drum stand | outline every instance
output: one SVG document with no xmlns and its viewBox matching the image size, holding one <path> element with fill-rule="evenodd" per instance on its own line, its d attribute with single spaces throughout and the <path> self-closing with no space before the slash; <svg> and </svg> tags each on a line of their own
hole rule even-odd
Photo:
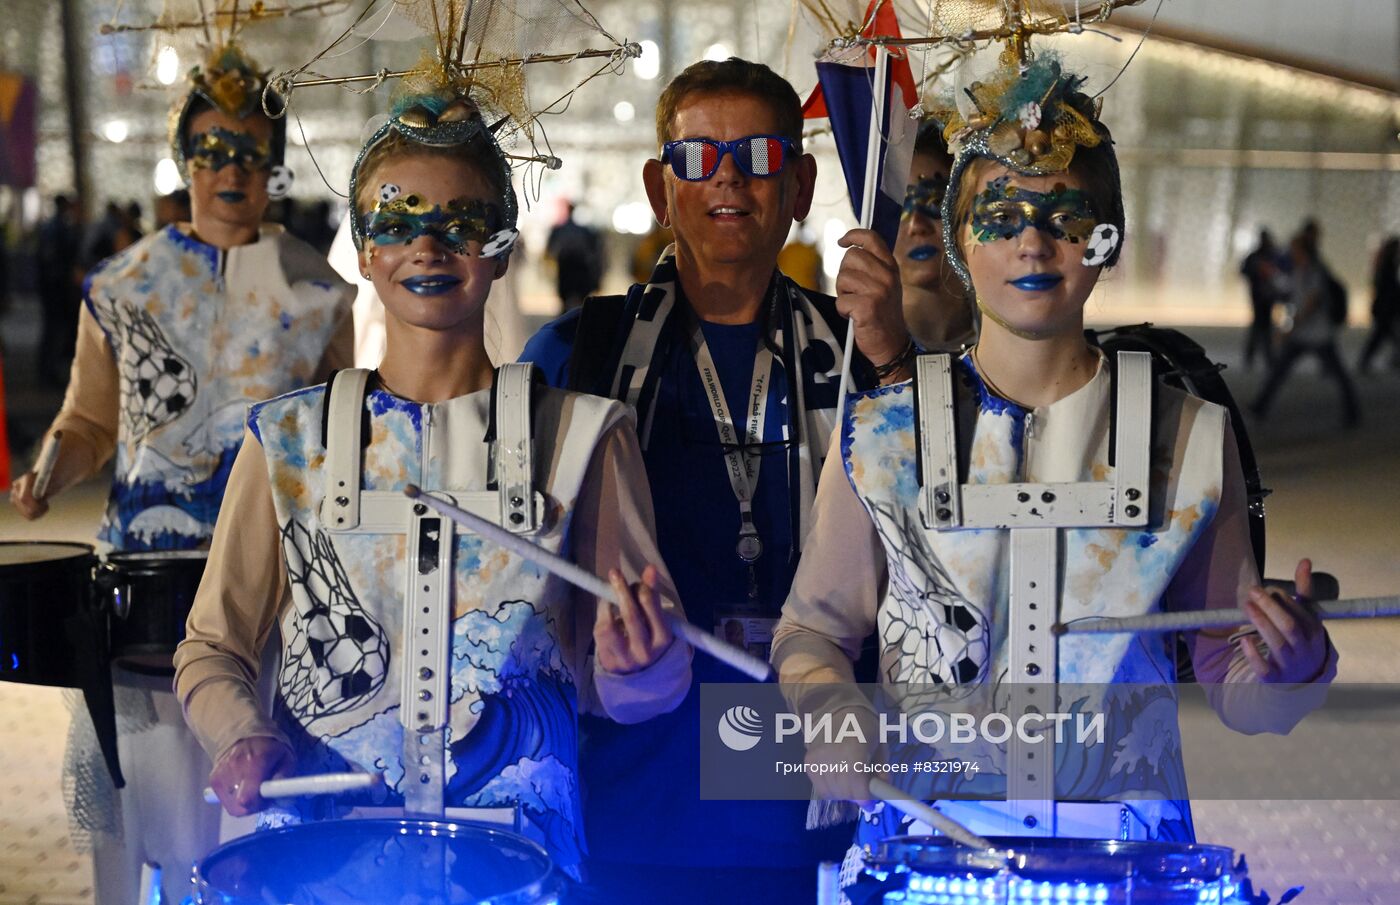
<svg viewBox="0 0 1400 905">
<path fill-rule="evenodd" d="M 1119 352 L 1116 362 L 1114 412 L 1109 461 L 1114 476 L 1108 482 L 960 484 L 951 356 L 944 354 L 920 356 L 917 362 L 919 449 L 922 483 L 920 509 L 924 524 L 936 530 L 1001 529 L 1010 530 L 1009 621 L 1010 660 L 1008 716 L 1015 722 L 1028 715 L 1052 712 L 1057 708 L 1058 638 L 1051 630 L 1059 621 L 1062 544 L 1061 529 L 1147 526 L 1151 433 L 1152 387 L 1151 356 L 1144 352 Z M 1016 731 L 1007 743 L 1008 835 L 1056 836 L 1055 765 L 1054 738 L 1043 735 L 1032 743 Z"/>
<path fill-rule="evenodd" d="M 402 722 L 405 812 L 414 817 L 439 818 L 445 817 L 446 743 L 450 690 L 455 535 L 454 524 L 423 503 L 410 500 L 400 491 L 361 491 L 361 458 L 364 403 L 370 371 L 364 370 L 340 371 L 330 388 L 325 472 L 326 482 L 321 519 L 331 534 L 407 535 L 407 572 L 403 594 L 403 637 L 400 716 Z M 534 488 L 532 423 L 530 397 L 532 366 L 506 365 L 498 371 L 488 435 L 495 490 L 428 492 L 519 534 L 534 534 L 543 521 L 545 500 Z M 421 441 L 426 451 L 429 442 L 426 418 Z M 509 822 L 519 823 L 518 807 Z"/>
</svg>

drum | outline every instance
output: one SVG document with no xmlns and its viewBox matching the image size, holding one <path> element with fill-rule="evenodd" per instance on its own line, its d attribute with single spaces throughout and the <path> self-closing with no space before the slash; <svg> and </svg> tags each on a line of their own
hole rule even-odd
<svg viewBox="0 0 1400 905">
<path fill-rule="evenodd" d="M 904 837 L 887 838 L 866 855 L 866 885 L 877 897 L 863 901 L 911 905 L 1045 905 L 1089 903 L 1101 905 L 1246 905 L 1239 878 L 1232 873 L 1233 852 L 1229 848 L 1207 845 L 1044 838 L 992 837 L 993 849 L 982 851 L 960 846 L 945 837 Z"/>
<path fill-rule="evenodd" d="M 75 635 L 74 618 L 89 600 L 89 585 L 95 560 L 92 547 L 84 544 L 40 541 L 0 541 L 0 680 L 75 688 L 82 684 L 79 651 L 84 648 Z"/>
<path fill-rule="evenodd" d="M 126 552 L 109 554 L 96 571 L 95 582 L 109 611 L 110 651 L 114 663 L 131 670 L 151 674 L 173 674 L 172 657 L 175 648 L 184 637 L 186 620 L 206 564 L 207 551 Z"/>
<path fill-rule="evenodd" d="M 556 905 L 563 880 L 543 848 L 524 837 L 487 825 L 458 822 L 399 819 L 365 819 L 312 823 L 255 833 L 222 845 L 196 866 L 190 903 L 197 905 L 263 905 L 276 902 L 300 905 L 339 905 L 343 903 L 390 905 L 469 903 L 484 905 Z"/>
</svg>

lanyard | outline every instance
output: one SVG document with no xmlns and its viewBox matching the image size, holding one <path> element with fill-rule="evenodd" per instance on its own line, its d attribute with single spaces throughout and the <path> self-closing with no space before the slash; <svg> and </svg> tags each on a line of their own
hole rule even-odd
<svg viewBox="0 0 1400 905">
<path fill-rule="evenodd" d="M 743 442 L 739 440 L 734 422 L 730 414 L 719 377 L 700 325 L 697 320 L 693 325 L 691 339 L 694 358 L 725 456 L 727 474 L 740 509 L 741 523 L 735 554 L 751 568 L 750 592 L 753 597 L 757 589 L 752 577 L 752 566 L 762 554 L 763 546 L 754 521 L 752 499 L 757 486 L 762 454 L 749 451 L 762 443 L 768 406 L 768 392 L 774 358 L 768 347 L 761 340 L 756 353 L 746 415 Z"/>
</svg>

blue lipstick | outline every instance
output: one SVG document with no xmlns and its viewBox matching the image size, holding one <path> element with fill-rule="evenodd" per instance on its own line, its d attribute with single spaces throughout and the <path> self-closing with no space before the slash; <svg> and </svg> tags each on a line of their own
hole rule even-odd
<svg viewBox="0 0 1400 905">
<path fill-rule="evenodd" d="M 907 253 L 907 257 L 913 261 L 925 261 L 937 257 L 939 253 L 939 248 L 934 245 L 925 244 L 914 248 Z"/>
<path fill-rule="evenodd" d="M 240 203 L 246 199 L 246 193 L 239 191 L 223 191 L 216 193 L 217 197 L 226 202 L 233 204 Z"/>
<path fill-rule="evenodd" d="M 461 279 L 445 275 L 426 275 L 406 278 L 400 282 L 403 287 L 416 294 L 423 296 L 434 296 L 450 292 L 462 283 Z"/>
<path fill-rule="evenodd" d="M 1057 274 L 1045 273 L 1037 273 L 1028 275 L 1008 282 L 1017 288 L 1027 292 L 1045 291 L 1053 288 L 1063 281 L 1063 277 Z"/>
</svg>

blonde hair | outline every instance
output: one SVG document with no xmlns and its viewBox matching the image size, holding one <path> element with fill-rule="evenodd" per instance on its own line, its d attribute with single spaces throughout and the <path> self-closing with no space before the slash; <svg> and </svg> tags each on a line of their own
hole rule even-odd
<svg viewBox="0 0 1400 905">
<path fill-rule="evenodd" d="M 371 176 L 389 160 L 410 157 L 439 158 L 461 162 L 473 167 L 487 182 L 497 197 L 498 204 L 504 202 L 507 187 L 503 184 L 502 172 L 493 150 L 486 141 L 473 140 L 450 146 L 434 146 L 411 140 L 392 129 L 385 137 L 371 148 L 360 162 L 356 177 L 356 196 L 352 201 L 356 216 L 361 216 L 373 208 L 379 190 Z"/>
</svg>

